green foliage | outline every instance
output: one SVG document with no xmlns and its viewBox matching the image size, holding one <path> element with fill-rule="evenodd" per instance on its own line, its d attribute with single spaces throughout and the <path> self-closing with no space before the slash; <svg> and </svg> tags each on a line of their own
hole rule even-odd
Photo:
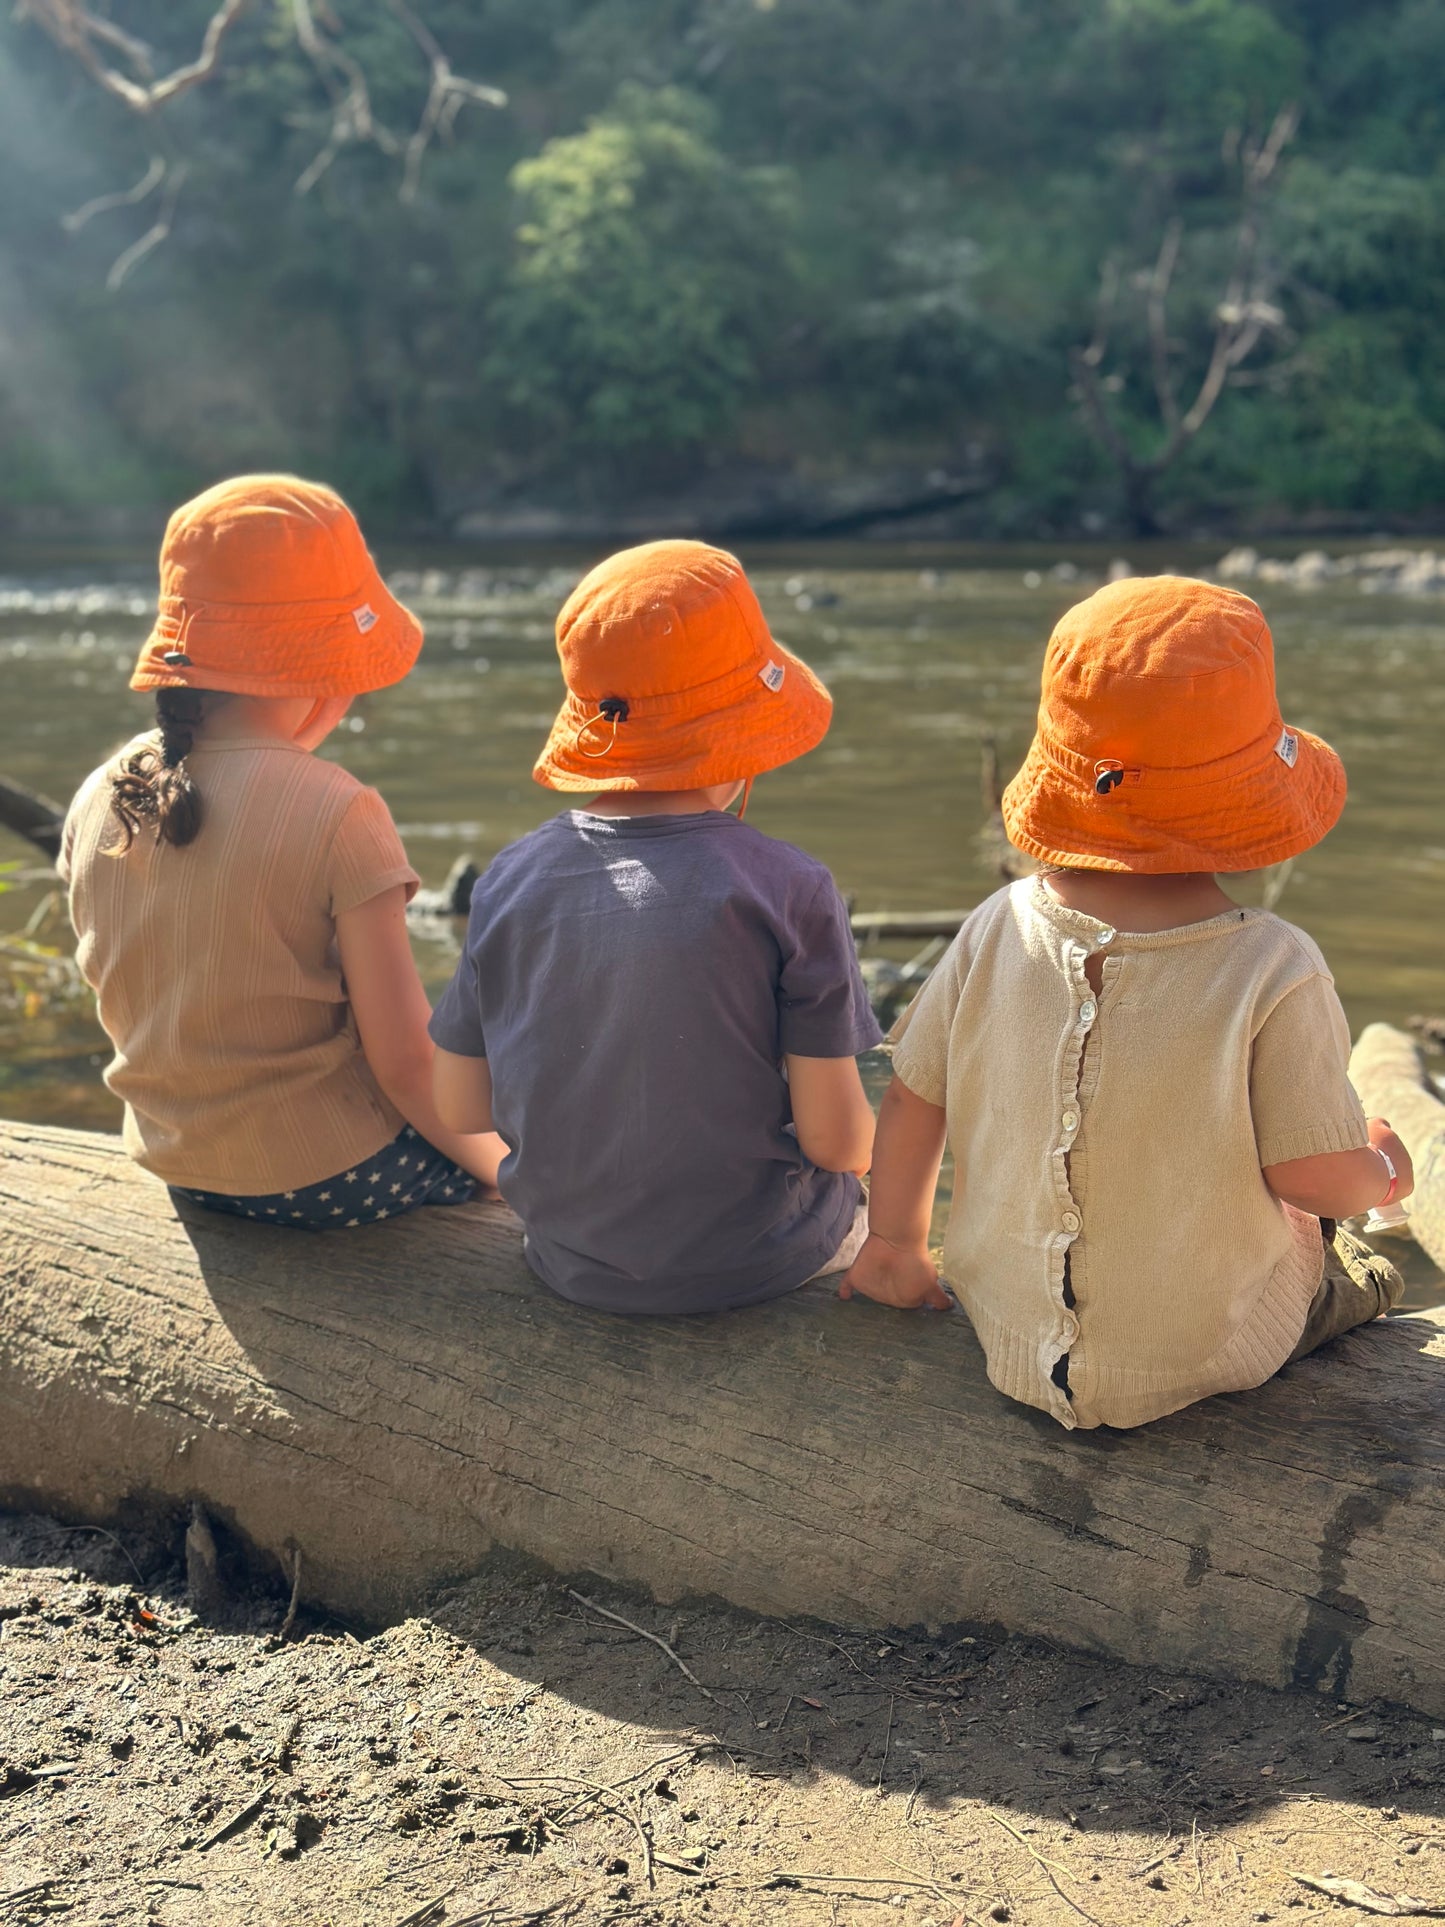
<svg viewBox="0 0 1445 1927">
<path fill-rule="evenodd" d="M 626 462 L 640 454 L 700 447 L 726 431 L 758 377 L 759 359 L 786 298 L 791 277 L 788 185 L 780 170 L 741 169 L 711 144 L 711 116 L 700 102 L 674 89 L 652 91 L 625 85 L 611 108 L 576 135 L 553 140 L 511 175 L 519 206 L 516 261 L 495 310 L 497 335 L 485 369 L 529 429 L 539 430 L 559 452 Z"/>
<path fill-rule="evenodd" d="M 979 452 L 998 480 L 978 513 L 995 528 L 1065 527 L 1118 510 L 1119 481 L 1080 421 L 1068 353 L 1090 337 L 1101 262 L 1120 260 L 1126 297 L 1110 343 L 1111 404 L 1134 447 L 1155 446 L 1160 427 L 1138 281 L 1176 217 L 1184 239 L 1168 307 L 1173 361 L 1186 405 L 1203 374 L 1240 210 L 1238 153 L 1287 101 L 1300 105 L 1300 131 L 1281 168 L 1265 251 L 1281 321 L 1163 484 L 1161 506 L 1178 519 L 1256 509 L 1414 515 L 1445 504 L 1445 0 L 680 0 L 413 0 L 459 70 L 507 89 L 505 112 L 470 106 L 428 156 L 415 199 L 400 199 L 398 162 L 364 143 L 345 146 L 304 195 L 295 186 L 325 144 L 334 106 L 279 3 L 249 8 L 229 42 L 224 74 L 167 109 L 160 134 L 102 95 L 22 17 L 0 24 L 0 168 L 12 190 L 0 200 L 0 508 L 155 506 L 240 465 L 289 464 L 326 475 L 392 522 L 435 522 L 476 501 L 640 495 L 704 467 L 953 465 Z M 404 135 L 422 111 L 428 72 L 386 0 L 345 0 L 345 46 L 370 75 L 376 115 Z M 191 167 L 170 238 L 111 296 L 106 271 L 154 219 L 154 202 L 62 228 L 66 212 L 138 179 L 157 140 Z M 157 46 L 160 65 L 194 51 L 212 0 L 115 0 L 108 13 Z"/>
</svg>

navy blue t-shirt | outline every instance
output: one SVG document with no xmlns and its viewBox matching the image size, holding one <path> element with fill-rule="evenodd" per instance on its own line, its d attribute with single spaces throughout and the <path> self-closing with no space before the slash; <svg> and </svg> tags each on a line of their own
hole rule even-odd
<svg viewBox="0 0 1445 1927">
<path fill-rule="evenodd" d="M 570 810 L 500 853 L 475 887 L 463 958 L 429 1025 L 443 1050 L 490 1060 L 495 1125 L 509 1146 L 499 1186 L 526 1226 L 529 1263 L 548 1286 L 575 1301 L 618 1312 L 704 1312 L 757 1302 L 793 1290 L 829 1260 L 849 1229 L 861 1191 L 856 1178 L 814 1167 L 794 1137 L 782 1056 L 845 1057 L 873 1048 L 881 1038 L 863 986 L 845 908 L 825 866 L 725 813 L 616 819 Z"/>
</svg>

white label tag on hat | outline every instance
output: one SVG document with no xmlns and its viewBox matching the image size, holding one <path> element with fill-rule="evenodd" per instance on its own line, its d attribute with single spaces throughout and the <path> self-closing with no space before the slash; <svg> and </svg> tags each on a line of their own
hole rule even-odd
<svg viewBox="0 0 1445 1927">
<path fill-rule="evenodd" d="M 1294 768 L 1298 758 L 1299 745 L 1297 735 L 1286 727 L 1275 745 L 1275 753 L 1288 768 Z"/>
<path fill-rule="evenodd" d="M 782 688 L 785 677 L 785 665 L 769 661 L 759 673 L 759 678 L 769 690 L 775 693 Z"/>
<path fill-rule="evenodd" d="M 379 618 L 373 608 L 368 604 L 363 604 L 352 611 L 353 618 L 360 633 L 365 634 L 376 624 Z"/>
</svg>

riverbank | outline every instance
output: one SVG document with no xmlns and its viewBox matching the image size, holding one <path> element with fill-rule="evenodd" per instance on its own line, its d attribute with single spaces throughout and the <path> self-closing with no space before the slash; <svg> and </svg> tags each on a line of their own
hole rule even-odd
<svg viewBox="0 0 1445 1927">
<path fill-rule="evenodd" d="M 1190 518 L 1143 543 L 1124 523 L 1100 511 L 1062 520 L 1012 507 L 1003 514 L 968 473 L 918 469 L 849 475 L 819 483 L 788 472 L 740 482 L 707 475 L 699 484 L 652 497 L 614 497 L 583 501 L 526 500 L 448 504 L 433 512 L 365 512 L 363 518 L 372 543 L 395 546 L 462 543 L 520 551 L 620 546 L 660 534 L 693 535 L 737 545 L 809 542 L 828 548 L 860 541 L 880 551 L 918 544 L 1043 547 L 1068 555 L 1102 544 L 1112 549 L 1200 545 L 1218 555 L 1247 544 L 1282 553 L 1328 545 L 1427 544 L 1445 535 L 1445 507 L 1408 516 L 1326 509 L 1303 514 L 1207 515 Z M 173 503 L 156 502 L 80 510 L 69 506 L 0 503 L 0 547 L 39 553 L 157 545 Z"/>
<path fill-rule="evenodd" d="M 1088 1922 L 1120 1927 L 1366 1918 L 1337 1883 L 1361 1881 L 1385 1913 L 1445 1907 L 1445 1731 L 1406 1713 L 1116 1666 L 973 1626 L 864 1636 L 816 1622 L 781 1623 L 699 1601 L 666 1611 L 588 1577 L 569 1583 L 513 1560 L 438 1595 L 425 1614 L 369 1636 L 301 1615 L 287 1628 L 285 1598 L 245 1593 L 198 1615 L 187 1601 L 180 1547 L 0 1516 L 0 1680 L 10 1712 L 0 1744 L 0 1902 L 18 1927 L 56 1918 L 183 1927 L 433 1927 L 549 1921 L 675 1927 L 907 1923 L 907 1927 Z"/>
</svg>

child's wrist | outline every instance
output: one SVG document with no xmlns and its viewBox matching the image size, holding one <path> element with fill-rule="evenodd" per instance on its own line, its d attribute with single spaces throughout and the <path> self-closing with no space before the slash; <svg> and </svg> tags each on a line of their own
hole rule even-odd
<svg viewBox="0 0 1445 1927">
<path fill-rule="evenodd" d="M 1400 1180 L 1394 1161 L 1381 1145 L 1375 1144 L 1370 1147 L 1380 1160 L 1387 1177 L 1387 1187 L 1382 1197 L 1377 1201 L 1373 1209 L 1378 1210 L 1385 1208 L 1394 1202 L 1399 1192 Z"/>
<path fill-rule="evenodd" d="M 879 1229 L 870 1223 L 869 1235 L 883 1243 L 901 1256 L 926 1258 L 928 1254 L 926 1235 L 900 1235 Z"/>
</svg>

